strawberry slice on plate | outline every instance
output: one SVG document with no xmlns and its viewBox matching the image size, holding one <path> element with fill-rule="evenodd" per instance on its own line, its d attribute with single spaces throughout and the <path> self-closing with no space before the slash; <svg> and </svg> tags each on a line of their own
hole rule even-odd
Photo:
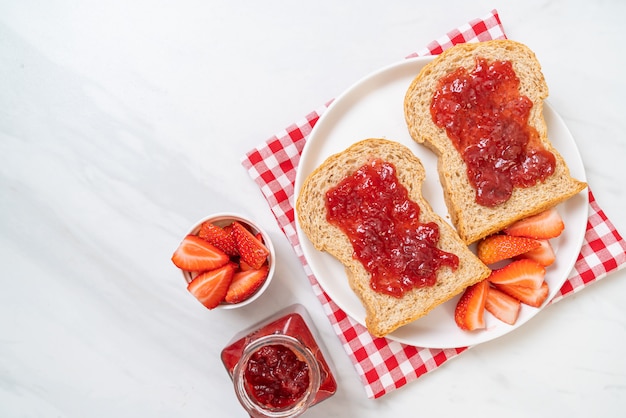
<svg viewBox="0 0 626 418">
<path fill-rule="evenodd" d="M 466 288 L 463 294 L 457 303 L 455 310 L 455 321 L 461 329 L 469 331 L 485 328 L 484 313 L 487 296 L 489 289 L 489 283 L 486 279 L 479 282 Z"/>
<path fill-rule="evenodd" d="M 498 319 L 510 325 L 515 324 L 521 309 L 521 302 L 517 299 L 493 287 L 490 287 L 487 294 L 485 309 Z"/>
<path fill-rule="evenodd" d="M 229 262 L 229 256 L 219 249 L 208 242 L 194 235 L 188 235 L 182 241 L 179 246 L 175 251 L 171 259 L 176 266 L 185 271 L 196 272 L 215 269 L 224 265 Z"/>
<path fill-rule="evenodd" d="M 540 243 L 539 247 L 520 255 L 519 258 L 526 258 L 531 259 L 546 267 L 552 264 L 556 261 L 556 256 L 553 248 L 549 240 L 536 240 Z"/>
<path fill-rule="evenodd" d="M 264 264 L 261 268 L 257 269 L 240 270 L 235 273 L 231 284 L 229 287 L 225 297 L 225 301 L 231 303 L 239 303 L 251 297 L 262 285 L 265 281 L 268 275 L 269 269 L 268 265 Z"/>
<path fill-rule="evenodd" d="M 545 281 L 537 288 L 506 284 L 495 284 L 496 288 L 513 297 L 525 304 L 537 308 L 541 306 L 547 298 L 549 293 L 549 285 Z"/>
<path fill-rule="evenodd" d="M 538 248 L 540 245 L 539 241 L 531 238 L 498 234 L 489 236 L 482 240 L 477 245 L 477 256 L 485 265 L 493 264 L 503 260 L 508 259 Z"/>
<path fill-rule="evenodd" d="M 542 286 L 545 276 L 545 267 L 533 260 L 527 259 L 514 260 L 503 268 L 493 270 L 488 278 L 491 283 L 498 285 L 514 285 L 536 289 Z"/>
<path fill-rule="evenodd" d="M 223 228 L 208 221 L 202 223 L 198 232 L 198 236 L 220 249 L 230 256 L 237 256 L 238 254 L 235 238 L 231 232 L 232 228 L 230 225 Z"/>
<path fill-rule="evenodd" d="M 188 285 L 187 288 L 203 305 L 209 309 L 214 309 L 224 300 L 233 278 L 236 267 L 236 263 L 229 263 L 216 269 L 204 272 L 195 277 Z"/>
<path fill-rule="evenodd" d="M 533 216 L 520 220 L 505 228 L 504 233 L 508 235 L 527 237 L 537 239 L 550 239 L 559 236 L 564 229 L 564 223 L 556 208 L 551 208 Z"/>
<path fill-rule="evenodd" d="M 240 255 L 241 259 L 254 269 L 259 269 L 265 262 L 269 255 L 269 251 L 265 245 L 260 241 L 244 226 L 238 222 L 234 221 L 233 224 L 233 230 L 232 232 L 235 238 L 237 249 Z"/>
</svg>

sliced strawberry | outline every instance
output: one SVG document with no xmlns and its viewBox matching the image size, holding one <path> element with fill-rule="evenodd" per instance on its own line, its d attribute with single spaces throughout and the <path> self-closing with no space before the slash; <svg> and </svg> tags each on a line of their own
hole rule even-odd
<svg viewBox="0 0 626 418">
<path fill-rule="evenodd" d="M 174 264 L 181 269 L 186 271 L 193 272 L 211 270 L 222 266 L 229 261 L 228 255 L 208 242 L 194 235 L 188 235 L 183 240 L 175 251 L 171 258 Z"/>
<path fill-rule="evenodd" d="M 247 263 L 244 260 L 240 259 L 239 262 L 239 270 L 243 271 L 252 270 L 254 269 Z"/>
<path fill-rule="evenodd" d="M 549 240 L 537 240 L 540 244 L 540 246 L 530 251 L 520 255 L 519 258 L 526 258 L 531 259 L 546 267 L 554 263 L 556 259 L 555 253 Z"/>
<path fill-rule="evenodd" d="M 238 222 L 234 221 L 233 224 L 233 234 L 235 238 L 238 251 L 242 260 L 249 264 L 254 269 L 259 269 L 266 260 L 269 255 L 269 251 L 265 245 L 261 242 L 245 227 Z"/>
<path fill-rule="evenodd" d="M 535 288 L 515 285 L 495 284 L 496 287 L 503 292 L 517 299 L 524 304 L 534 307 L 540 307 L 546 299 L 549 293 L 549 288 L 547 282 L 544 281 L 539 288 Z"/>
<path fill-rule="evenodd" d="M 562 219 L 558 212 L 554 207 L 538 214 L 521 220 L 516 222 L 504 229 L 504 231 L 507 235 L 518 236 L 522 236 L 537 239 L 550 239 L 559 236 L 564 229 L 564 224 Z"/>
<path fill-rule="evenodd" d="M 243 271 L 237 271 L 234 275 L 232 282 L 225 297 L 226 302 L 233 303 L 239 303 L 251 297 L 262 285 L 267 278 L 269 269 L 267 264 L 265 264 L 259 269 L 251 269 Z"/>
<path fill-rule="evenodd" d="M 487 294 L 485 309 L 498 319 L 512 326 L 516 321 L 519 315 L 521 308 L 521 304 L 519 300 L 493 287 L 490 287 Z"/>
<path fill-rule="evenodd" d="M 485 305 L 489 288 L 489 283 L 486 279 L 468 287 L 463 294 L 457 303 L 455 310 L 455 321 L 460 328 L 468 331 L 485 328 L 484 315 Z"/>
<path fill-rule="evenodd" d="M 198 233 L 199 237 L 207 241 L 216 247 L 220 249 L 230 256 L 234 256 L 238 255 L 235 239 L 230 230 L 231 228 L 227 227 L 223 228 L 208 221 L 206 221 L 201 226 Z"/>
<path fill-rule="evenodd" d="M 540 243 L 536 240 L 530 238 L 498 234 L 489 236 L 482 240 L 477 245 L 477 254 L 480 260 L 487 264 L 492 264 L 522 254 L 539 247 Z"/>
<path fill-rule="evenodd" d="M 532 288 L 539 288 L 544 280 L 545 274 L 545 267 L 535 261 L 528 259 L 521 259 L 514 261 L 502 268 L 493 270 L 488 278 L 491 283 L 501 285 L 499 284 L 522 286 Z"/>
<path fill-rule="evenodd" d="M 213 309 L 219 305 L 224 299 L 233 279 L 234 273 L 237 265 L 233 263 L 229 263 L 216 269 L 204 272 L 195 277 L 188 285 L 187 289 L 208 309 Z"/>
</svg>

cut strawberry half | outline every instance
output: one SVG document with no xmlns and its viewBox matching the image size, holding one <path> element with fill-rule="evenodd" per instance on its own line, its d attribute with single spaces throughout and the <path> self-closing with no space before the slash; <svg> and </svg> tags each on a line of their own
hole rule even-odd
<svg viewBox="0 0 626 418">
<path fill-rule="evenodd" d="M 538 289 L 544 281 L 545 273 L 545 267 L 533 260 L 527 259 L 521 259 L 514 261 L 502 268 L 493 270 L 488 278 L 489 281 L 494 284 L 514 285 Z"/>
<path fill-rule="evenodd" d="M 484 313 L 488 290 L 489 290 L 489 281 L 483 280 L 467 288 L 457 303 L 455 310 L 455 321 L 461 329 L 469 331 L 485 328 Z"/>
<path fill-rule="evenodd" d="M 200 227 L 198 234 L 199 237 L 207 241 L 216 247 L 220 249 L 230 256 L 234 256 L 238 255 L 235 238 L 231 232 L 232 228 L 228 226 L 223 228 L 208 221 L 205 221 Z"/>
<path fill-rule="evenodd" d="M 235 263 L 229 263 L 216 269 L 204 272 L 195 277 L 188 285 L 187 288 L 203 305 L 209 309 L 214 309 L 224 300 L 232 281 L 236 267 Z"/>
<path fill-rule="evenodd" d="M 188 235 L 183 240 L 175 251 L 171 259 L 176 266 L 185 271 L 194 272 L 198 272 L 215 269 L 224 265 L 229 262 L 229 256 L 219 249 L 208 242 L 194 235 Z"/>
<path fill-rule="evenodd" d="M 254 270 L 249 264 L 244 261 L 245 260 L 240 259 L 239 262 L 239 270 L 244 271 L 250 270 Z"/>
<path fill-rule="evenodd" d="M 519 315 L 521 308 L 521 304 L 519 300 L 493 287 L 490 287 L 487 293 L 487 297 L 485 307 L 485 309 L 498 319 L 510 325 L 515 324 Z"/>
<path fill-rule="evenodd" d="M 537 239 L 550 239 L 559 236 L 564 229 L 564 223 L 558 212 L 554 207 L 538 214 L 521 220 L 516 222 L 504 229 L 504 231 L 507 235 L 527 237 Z"/>
<path fill-rule="evenodd" d="M 268 275 L 269 269 L 267 264 L 265 264 L 259 269 L 251 269 L 243 271 L 238 271 L 234 274 L 232 282 L 225 296 L 225 301 L 229 303 L 239 303 L 245 301 L 255 293 L 264 283 Z"/>
<path fill-rule="evenodd" d="M 526 258 L 531 259 L 546 267 L 554 263 L 556 259 L 555 253 L 551 244 L 549 240 L 537 240 L 540 244 L 540 246 L 523 254 L 519 255 L 518 258 Z"/>
<path fill-rule="evenodd" d="M 535 288 L 516 285 L 499 284 L 495 284 L 496 288 L 509 295 L 517 299 L 524 304 L 534 307 L 540 307 L 548 297 L 549 289 L 547 282 L 544 281 L 539 288 Z"/>
<path fill-rule="evenodd" d="M 492 235 L 480 241 L 477 245 L 477 254 L 480 260 L 485 264 L 491 264 L 514 257 L 537 248 L 541 245 L 537 240 L 524 237 L 512 236 L 499 234 L 497 235 Z"/>
<path fill-rule="evenodd" d="M 265 245 L 260 241 L 245 227 L 238 222 L 234 221 L 233 224 L 233 235 L 234 235 L 238 251 L 242 260 L 249 264 L 254 269 L 259 269 L 265 262 L 269 255 L 269 251 Z"/>
</svg>

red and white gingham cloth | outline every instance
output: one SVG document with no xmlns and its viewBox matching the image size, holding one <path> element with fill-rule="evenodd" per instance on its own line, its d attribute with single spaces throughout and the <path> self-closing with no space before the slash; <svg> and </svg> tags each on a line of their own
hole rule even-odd
<svg viewBox="0 0 626 418">
<path fill-rule="evenodd" d="M 384 338 L 375 338 L 361 325 L 345 314 L 328 296 L 319 285 L 303 255 L 295 228 L 294 209 L 294 185 L 297 167 L 303 147 L 313 127 L 328 105 L 324 105 L 290 126 L 244 156 L 242 163 L 265 196 L 279 224 L 303 265 L 314 291 L 361 379 L 369 398 L 378 398 L 435 369 L 448 360 L 465 351 L 469 347 L 461 347 L 454 349 L 436 349 L 411 346 Z M 610 272 L 626 265 L 626 243 L 598 206 L 589 190 L 589 217 L 585 239 L 578 259 L 566 282 L 551 302 L 555 302 L 606 276 Z M 454 44 L 506 38 L 497 11 L 494 10 L 483 18 L 474 20 L 450 32 L 409 57 L 438 54 Z"/>
</svg>

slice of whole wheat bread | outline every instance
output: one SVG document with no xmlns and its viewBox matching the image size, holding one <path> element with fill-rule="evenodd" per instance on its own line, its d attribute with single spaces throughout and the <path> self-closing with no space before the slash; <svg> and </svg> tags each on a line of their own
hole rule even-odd
<svg viewBox="0 0 626 418">
<path fill-rule="evenodd" d="M 425 174 L 421 161 L 405 146 L 393 141 L 381 139 L 366 139 L 355 144 L 343 151 L 329 157 L 306 178 L 297 198 L 296 209 L 299 225 L 317 250 L 327 252 L 339 260 L 345 267 L 349 284 L 361 301 L 366 311 L 365 323 L 370 333 L 376 336 L 383 336 L 404 325 L 425 315 L 434 308 L 462 292 L 466 287 L 487 277 L 490 271 L 468 248 L 451 226 L 437 216 L 422 196 L 421 189 Z M 374 291 L 370 286 L 371 276 L 359 261 L 353 257 L 353 247 L 347 236 L 338 228 L 327 221 L 326 192 L 375 157 L 395 165 L 397 180 L 407 188 L 410 199 L 420 206 L 420 222 L 437 222 L 440 232 L 439 249 L 458 255 L 459 265 L 455 271 L 448 267 L 438 268 L 435 286 L 412 289 L 399 298 Z"/>
<path fill-rule="evenodd" d="M 438 169 L 440 181 L 444 190 L 444 196 L 452 222 L 461 238 L 468 244 L 501 230 L 509 224 L 559 204 L 583 190 L 587 184 L 571 177 L 566 163 L 547 137 L 547 129 L 543 114 L 543 101 L 548 95 L 548 88 L 536 56 L 526 45 L 510 40 L 495 40 L 457 45 L 445 51 L 422 69 L 408 89 L 404 103 L 405 118 L 410 134 L 415 141 L 431 148 L 438 156 Z M 520 82 L 519 94 L 528 97 L 533 103 L 528 123 L 538 131 L 542 145 L 555 156 L 556 164 L 554 171 L 546 180 L 528 188 L 515 187 L 510 198 L 505 202 L 493 207 L 482 206 L 476 202 L 476 193 L 466 174 L 467 166 L 447 135 L 445 130 L 436 126 L 431 117 L 431 103 L 440 78 L 462 67 L 470 72 L 474 69 L 476 57 L 484 58 L 490 62 L 494 60 L 510 61 Z"/>
</svg>

